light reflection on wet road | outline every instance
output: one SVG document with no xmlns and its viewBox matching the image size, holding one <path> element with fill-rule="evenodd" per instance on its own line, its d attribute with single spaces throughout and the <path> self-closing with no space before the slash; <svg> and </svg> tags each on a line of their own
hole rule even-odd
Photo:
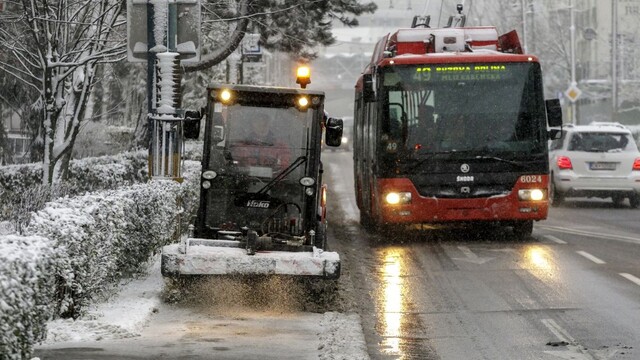
<svg viewBox="0 0 640 360">
<path fill-rule="evenodd" d="M 381 345 L 386 353 L 394 355 L 401 355 L 400 345 L 401 327 L 405 308 L 403 299 L 406 295 L 403 282 L 401 275 L 402 271 L 402 249 L 392 249 L 385 254 L 384 263 L 381 282 L 383 287 L 382 296 L 378 299 L 382 304 L 383 313 L 381 318 L 384 319 L 382 333 L 385 338 Z"/>
<path fill-rule="evenodd" d="M 554 209 L 550 220 L 536 224 L 533 237 L 525 241 L 517 240 L 509 229 L 471 229 L 467 231 L 394 233 L 390 236 L 363 229 L 354 214 L 353 183 L 349 177 L 350 155 L 337 153 L 331 155 L 327 173 L 340 173 L 340 179 L 329 187 L 338 193 L 329 199 L 329 205 L 339 203 L 329 211 L 336 250 L 342 255 L 345 277 L 356 283 L 358 303 L 370 356 L 375 360 L 402 359 L 560 359 L 597 360 L 638 358 L 640 346 L 640 300 L 640 288 L 632 279 L 640 279 L 640 242 L 638 224 L 631 221 L 638 210 L 610 209 L 596 203 L 590 208 Z M 590 229 L 594 227 L 602 230 L 581 232 L 573 229 Z"/>
</svg>

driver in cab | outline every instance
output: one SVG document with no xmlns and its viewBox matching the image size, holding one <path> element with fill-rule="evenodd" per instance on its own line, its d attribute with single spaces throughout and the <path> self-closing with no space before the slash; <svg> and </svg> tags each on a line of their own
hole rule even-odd
<svg viewBox="0 0 640 360">
<path fill-rule="evenodd" d="M 256 166 L 269 167 L 273 169 L 282 169 L 288 166 L 290 162 L 290 151 L 287 145 L 280 139 L 275 134 L 272 127 L 273 123 L 270 117 L 264 114 L 260 114 L 252 118 L 242 135 L 232 146 L 231 151 L 233 160 L 243 167 L 250 166 Z"/>
</svg>

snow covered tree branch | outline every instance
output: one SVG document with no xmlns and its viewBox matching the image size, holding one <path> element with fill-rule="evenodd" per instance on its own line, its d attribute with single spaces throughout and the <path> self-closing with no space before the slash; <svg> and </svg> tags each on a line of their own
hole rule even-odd
<svg viewBox="0 0 640 360">
<path fill-rule="evenodd" d="M 15 16 L 7 16 L 0 19 L 0 46 L 8 55 L 0 59 L 0 70 L 32 88 L 37 90 L 37 98 L 33 100 L 33 106 L 39 108 L 42 115 L 40 129 L 43 147 L 43 183 L 57 183 L 66 177 L 68 166 L 76 137 L 85 118 L 86 106 L 94 85 L 94 75 L 97 67 L 102 63 L 122 60 L 126 53 L 126 43 L 121 33 L 124 23 L 123 14 L 125 3 L 119 0 L 75 1 L 22 0 L 6 10 Z"/>
</svg>

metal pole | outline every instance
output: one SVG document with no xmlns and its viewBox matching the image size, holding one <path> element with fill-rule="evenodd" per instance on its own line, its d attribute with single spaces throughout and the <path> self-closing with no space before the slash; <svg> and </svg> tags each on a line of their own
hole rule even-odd
<svg viewBox="0 0 640 360">
<path fill-rule="evenodd" d="M 570 28 L 571 42 L 570 46 L 571 58 L 571 86 L 574 87 L 577 85 L 576 78 L 576 71 L 575 48 L 575 14 L 574 9 L 573 0 L 569 0 L 570 6 Z M 576 111 L 576 102 L 572 100 L 571 109 L 571 118 L 572 124 L 577 124 Z"/>
<path fill-rule="evenodd" d="M 521 6 L 523 35 L 523 50 L 526 55 L 528 53 L 527 40 L 527 36 L 526 15 L 526 9 L 525 4 L 526 0 L 521 0 Z"/>
<path fill-rule="evenodd" d="M 147 92 L 148 114 L 152 114 L 155 109 L 155 64 L 156 58 L 154 53 L 149 50 L 156 46 L 154 32 L 155 28 L 154 23 L 155 14 L 154 11 L 155 7 L 151 0 L 147 0 L 147 56 Z M 151 116 L 148 116 L 148 130 L 147 141 L 151 149 L 153 125 Z"/>
<path fill-rule="evenodd" d="M 617 34 L 618 0 L 613 0 L 612 3 L 612 58 L 611 62 L 612 90 L 612 120 L 614 120 L 614 117 L 617 112 L 617 104 L 618 100 L 617 91 L 618 84 L 617 77 L 618 68 L 617 63 L 618 43 Z"/>
</svg>

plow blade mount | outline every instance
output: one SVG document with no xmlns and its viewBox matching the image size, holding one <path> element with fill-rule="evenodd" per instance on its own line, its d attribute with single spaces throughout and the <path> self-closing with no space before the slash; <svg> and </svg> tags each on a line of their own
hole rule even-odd
<svg viewBox="0 0 640 360">
<path fill-rule="evenodd" d="M 252 255 L 248 255 L 245 249 L 238 247 L 208 245 L 192 245 L 185 247 L 180 244 L 172 244 L 163 247 L 162 254 L 161 270 L 163 276 L 206 275 L 284 275 L 318 277 L 329 279 L 337 279 L 340 275 L 340 258 L 336 252 L 329 252 L 314 248 L 314 252 L 264 251 L 259 251 Z"/>
</svg>

